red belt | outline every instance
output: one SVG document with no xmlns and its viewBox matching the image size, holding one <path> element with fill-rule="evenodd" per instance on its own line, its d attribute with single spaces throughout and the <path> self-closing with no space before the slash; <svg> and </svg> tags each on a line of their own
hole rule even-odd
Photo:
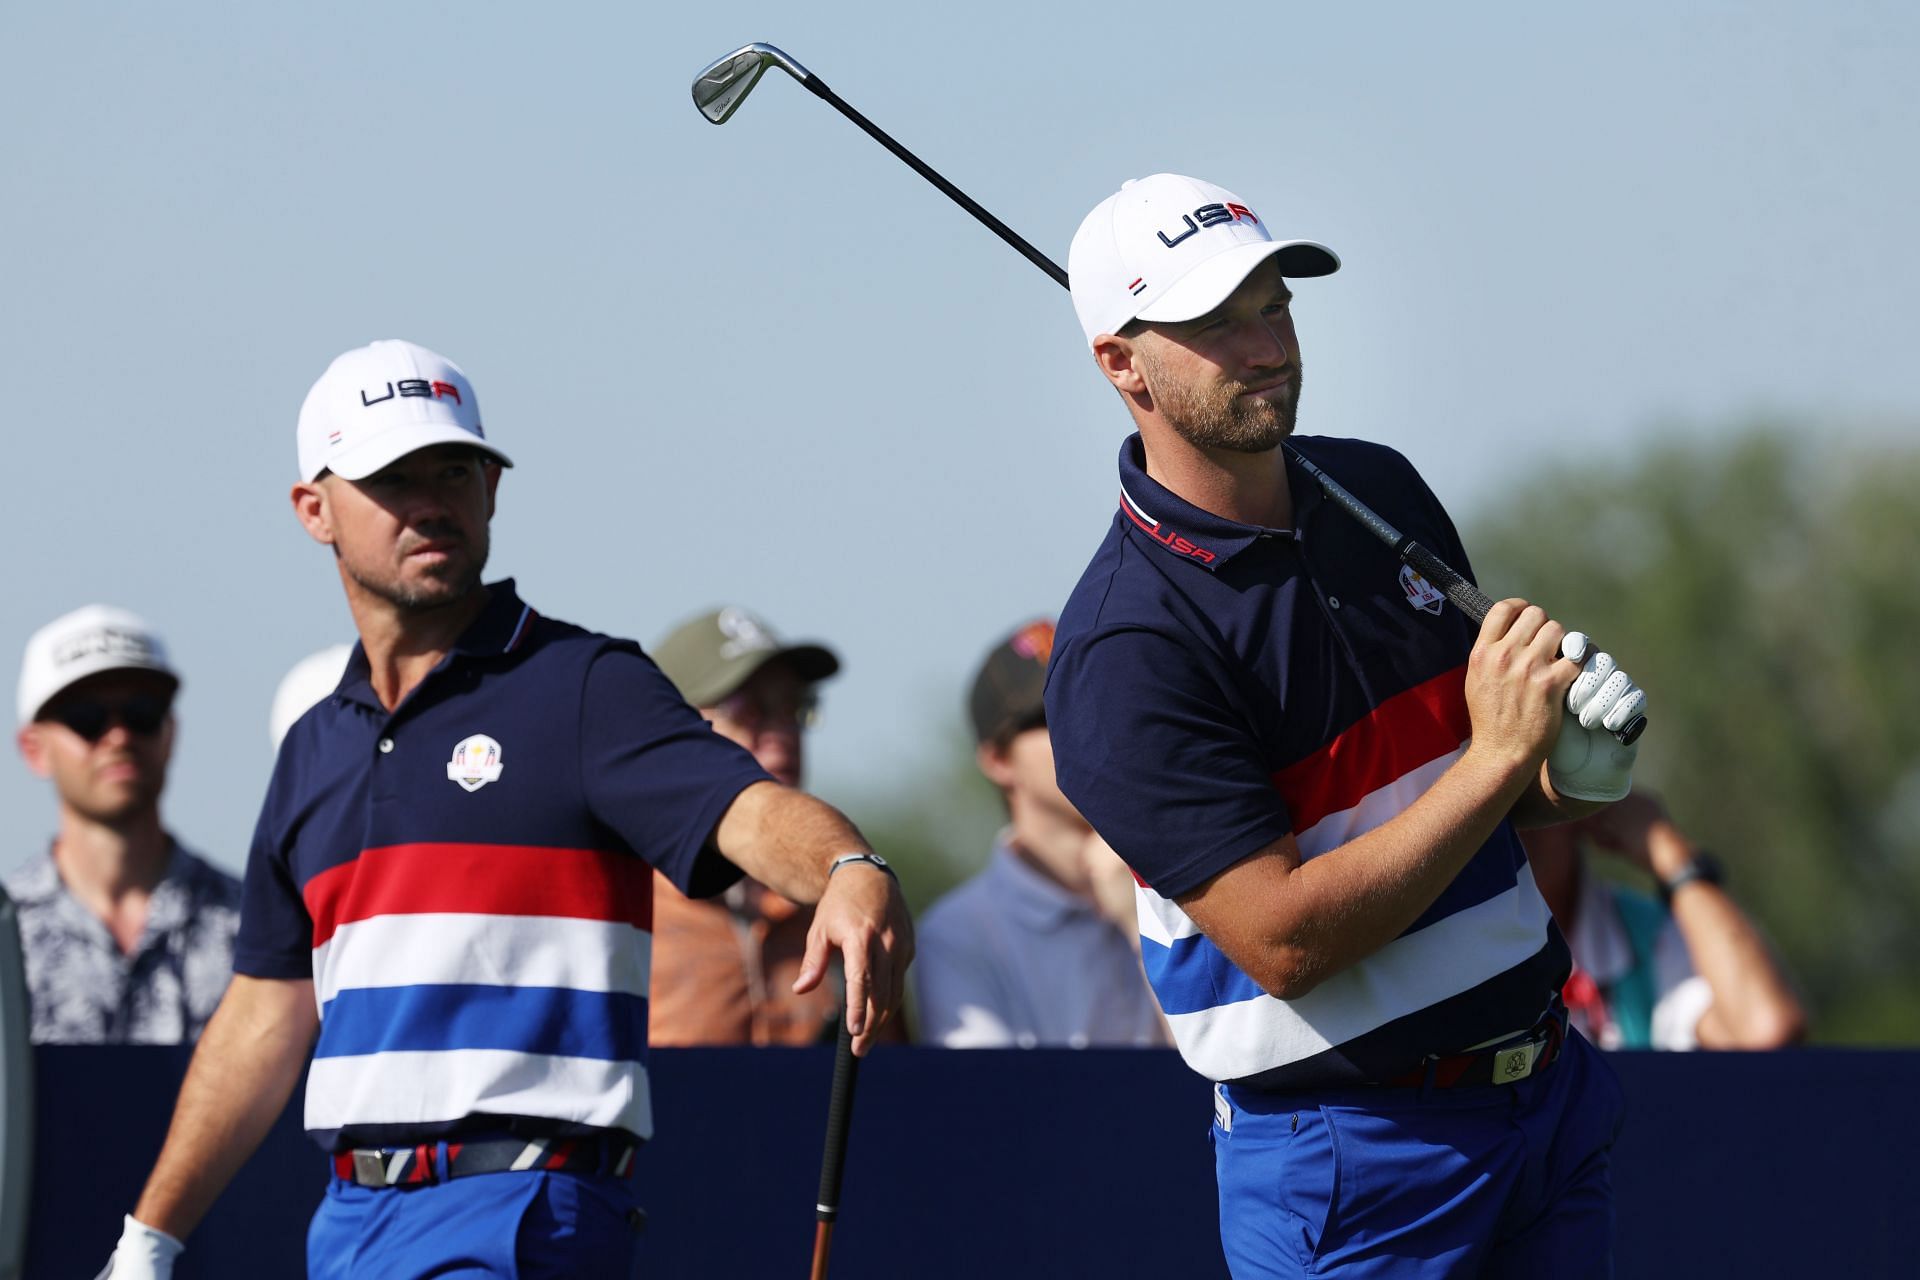
<svg viewBox="0 0 1920 1280">
<path fill-rule="evenodd" d="M 630 1139 L 590 1136 L 575 1138 L 525 1139 L 515 1138 L 423 1143 L 410 1146 L 351 1149 L 331 1156 L 335 1175 L 362 1186 L 380 1188 L 429 1184 L 457 1177 L 506 1171 L 563 1171 L 607 1173 L 624 1178 L 631 1172 L 638 1144 Z"/>
<path fill-rule="evenodd" d="M 1516 1083 L 1547 1068 L 1557 1057 L 1566 1037 L 1566 1013 L 1558 1008 L 1527 1033 L 1498 1044 L 1453 1055 L 1429 1055 L 1418 1067 L 1381 1082 L 1390 1087 L 1454 1088 Z"/>
</svg>

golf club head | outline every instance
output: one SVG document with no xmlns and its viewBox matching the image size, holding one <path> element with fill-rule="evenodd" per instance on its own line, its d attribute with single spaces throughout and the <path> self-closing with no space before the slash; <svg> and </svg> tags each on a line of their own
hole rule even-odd
<svg viewBox="0 0 1920 1280">
<path fill-rule="evenodd" d="M 735 113 L 769 66 L 779 66 L 804 84 L 809 77 L 807 71 L 776 47 L 763 43 L 752 43 L 715 61 L 698 75 L 692 84 L 692 98 L 697 108 L 711 124 L 723 124 Z"/>
</svg>

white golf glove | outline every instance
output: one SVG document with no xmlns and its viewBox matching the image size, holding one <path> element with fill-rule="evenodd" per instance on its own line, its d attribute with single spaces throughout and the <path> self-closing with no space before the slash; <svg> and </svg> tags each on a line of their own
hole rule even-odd
<svg viewBox="0 0 1920 1280">
<path fill-rule="evenodd" d="M 123 1233 L 106 1267 L 94 1280 L 162 1280 L 171 1280 L 174 1261 L 184 1250 L 182 1242 L 169 1235 L 148 1226 L 127 1215 L 124 1219 Z"/>
<path fill-rule="evenodd" d="M 1638 747 L 1621 744 L 1612 734 L 1645 712 L 1647 697 L 1607 653 L 1596 650 L 1584 633 L 1571 632 L 1563 639 L 1562 656 L 1582 662 L 1582 671 L 1568 692 L 1561 728 L 1548 759 L 1549 779 L 1557 793 L 1574 799 L 1609 802 L 1623 798 L 1631 790 L 1631 774 Z"/>
</svg>

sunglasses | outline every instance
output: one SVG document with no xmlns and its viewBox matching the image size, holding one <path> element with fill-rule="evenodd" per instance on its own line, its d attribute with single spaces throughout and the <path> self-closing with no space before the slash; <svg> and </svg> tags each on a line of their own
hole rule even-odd
<svg viewBox="0 0 1920 1280">
<path fill-rule="evenodd" d="M 122 725 L 133 735 L 150 736 L 158 732 L 170 714 L 172 697 L 139 693 L 115 704 L 85 699 L 75 699 L 47 708 L 40 718 L 60 724 L 90 743 L 97 743 L 115 723 Z"/>
</svg>

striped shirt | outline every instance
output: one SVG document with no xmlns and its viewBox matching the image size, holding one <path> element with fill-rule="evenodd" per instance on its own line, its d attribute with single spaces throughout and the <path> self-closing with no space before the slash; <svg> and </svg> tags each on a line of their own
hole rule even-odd
<svg viewBox="0 0 1920 1280">
<path fill-rule="evenodd" d="M 1186 1060 L 1216 1081 L 1272 1088 L 1322 1087 L 1395 1077 L 1430 1053 L 1452 1052 L 1532 1025 L 1564 979 L 1569 961 L 1510 824 L 1503 822 L 1447 888 L 1399 938 L 1293 1001 L 1268 995 L 1191 922 L 1176 899 L 1289 833 L 1306 860 L 1349 842 L 1401 813 L 1461 755 L 1470 732 L 1464 697 L 1465 662 L 1478 629 L 1295 472 L 1293 530 L 1268 530 L 1227 521 L 1188 504 L 1146 476 L 1138 436 L 1122 446 L 1120 511 L 1061 617 L 1048 679 L 1048 717 L 1061 787 L 1135 871 L 1145 967 Z M 1466 573 L 1467 561 L 1449 518 L 1407 462 L 1389 449 L 1360 442 L 1305 438 L 1295 445 L 1388 519 Z"/>
<path fill-rule="evenodd" d="M 390 714 L 372 693 L 364 653 L 357 648 L 338 689 L 292 728 L 280 752 L 251 853 L 234 969 L 261 978 L 312 978 L 321 1021 L 306 1097 L 306 1127 L 325 1148 L 407 1143 L 484 1129 L 557 1136 L 614 1129 L 643 1139 L 653 1132 L 645 1064 L 653 867 L 692 893 L 718 892 L 739 873 L 703 849 L 739 790 L 766 777 L 747 753 L 713 733 L 636 646 L 536 616 L 504 582 L 448 658 Z"/>
</svg>

